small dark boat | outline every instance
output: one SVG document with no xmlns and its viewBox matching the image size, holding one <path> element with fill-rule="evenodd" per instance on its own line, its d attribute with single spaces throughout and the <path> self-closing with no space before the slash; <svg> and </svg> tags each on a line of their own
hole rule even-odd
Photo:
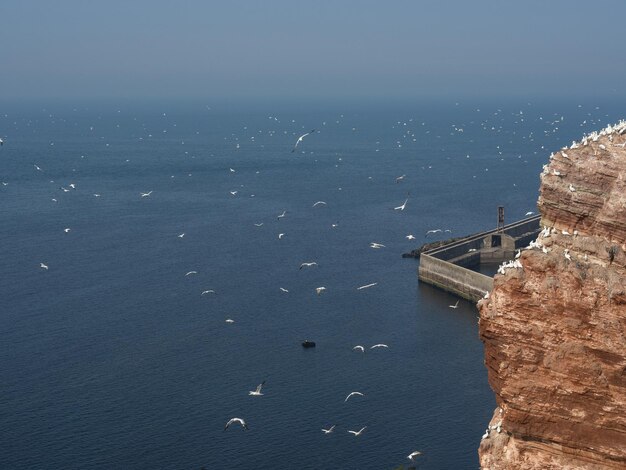
<svg viewBox="0 0 626 470">
<path fill-rule="evenodd" d="M 316 343 L 313 341 L 308 340 L 304 340 L 302 343 L 302 347 L 307 348 L 312 348 L 316 346 Z"/>
</svg>

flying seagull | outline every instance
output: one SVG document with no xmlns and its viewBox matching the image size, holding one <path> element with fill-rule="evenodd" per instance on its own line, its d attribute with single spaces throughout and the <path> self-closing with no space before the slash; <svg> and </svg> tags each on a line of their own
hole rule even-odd
<svg viewBox="0 0 626 470">
<path fill-rule="evenodd" d="M 458 299 L 454 305 L 449 305 L 449 307 L 454 309 L 458 308 L 459 301 Z"/>
<path fill-rule="evenodd" d="M 299 144 L 304 138 L 305 137 L 311 134 L 316 132 L 316 129 L 312 129 L 312 130 L 304 134 L 299 137 L 298 138 L 291 152 L 293 153 L 296 149 Z"/>
<path fill-rule="evenodd" d="M 396 178 L 396 183 L 399 183 L 407 176 L 404 174 Z"/>
<path fill-rule="evenodd" d="M 345 398 L 344 403 L 348 401 L 348 399 L 355 395 L 364 396 L 364 394 L 360 392 L 356 391 L 355 391 L 353 392 L 352 392 Z"/>
<path fill-rule="evenodd" d="M 399 206 L 394 208 L 394 210 L 398 210 L 402 211 L 404 210 L 406 205 L 408 201 L 406 198 L 403 204 Z"/>
<path fill-rule="evenodd" d="M 4 142 L 3 141 L 0 137 L 0 146 L 2 146 Z"/>
<path fill-rule="evenodd" d="M 358 431 L 359 432 L 350 430 L 348 432 L 353 434 L 355 437 L 360 436 L 362 432 L 367 428 L 365 426 Z"/>
<path fill-rule="evenodd" d="M 421 453 L 420 451 L 415 451 L 413 452 L 407 456 L 408 459 L 412 461 L 414 461 L 414 458 L 422 454 Z"/>
<path fill-rule="evenodd" d="M 231 418 L 226 424 L 224 431 L 232 424 L 237 423 L 241 425 L 244 430 L 249 430 L 249 429 L 246 423 L 243 419 L 239 418 Z"/>
<path fill-rule="evenodd" d="M 306 267 L 317 266 L 317 263 L 315 262 L 303 262 L 300 266 L 299 268 L 300 270 L 304 268 L 302 267 Z"/>
<path fill-rule="evenodd" d="M 149 197 L 152 193 L 154 191 L 150 191 L 148 192 L 144 192 L 140 193 L 140 195 L 142 198 L 145 197 Z"/>
<path fill-rule="evenodd" d="M 369 288 L 377 285 L 377 282 L 373 283 L 372 283 L 358 287 L 357 290 L 361 290 Z"/>
<path fill-rule="evenodd" d="M 46 264 L 42 263 L 40 263 L 40 268 L 46 270 L 50 269 L 49 268 Z"/>
<path fill-rule="evenodd" d="M 201 295 L 210 294 L 208 293 L 216 294 L 216 292 L 214 290 L 210 289 L 208 290 L 206 290 L 202 291 Z"/>
<path fill-rule="evenodd" d="M 371 248 L 375 249 L 379 249 L 383 247 L 385 247 L 385 245 L 379 243 L 373 242 L 371 242 L 370 245 Z"/>
<path fill-rule="evenodd" d="M 322 292 L 326 290 L 326 287 L 317 287 L 315 290 L 317 294 L 317 295 L 321 295 Z"/>
<path fill-rule="evenodd" d="M 283 292 L 287 293 L 290 292 L 286 289 L 282 287 L 279 287 L 279 289 Z"/>
<path fill-rule="evenodd" d="M 282 214 L 278 215 L 277 218 L 278 219 L 285 217 L 286 213 L 286 211 L 283 211 Z"/>
<path fill-rule="evenodd" d="M 431 229 L 426 232 L 426 236 L 427 236 L 432 233 L 436 233 L 444 231 L 441 229 Z"/>
<path fill-rule="evenodd" d="M 197 274 L 199 272 L 195 271 L 190 271 L 186 273 L 185 276 L 188 276 L 193 274 Z"/>
<path fill-rule="evenodd" d="M 316 201 L 318 202 L 314 203 L 312 207 L 316 207 L 318 205 L 326 205 L 327 203 L 323 201 Z"/>
<path fill-rule="evenodd" d="M 409 240 L 412 240 L 416 238 L 414 235 L 410 234 L 405 237 L 406 238 Z"/>
<path fill-rule="evenodd" d="M 335 425 L 333 425 L 328 429 L 322 429 L 324 428 L 320 429 L 326 434 L 328 434 L 332 433 L 335 427 Z"/>
<path fill-rule="evenodd" d="M 360 350 L 361 352 L 365 352 L 365 348 L 361 345 L 357 345 L 351 349 L 356 350 Z"/>
<path fill-rule="evenodd" d="M 388 345 L 384 344 L 377 344 L 372 346 L 371 345 L 370 349 L 381 348 L 388 348 Z"/>
<path fill-rule="evenodd" d="M 249 391 L 249 395 L 252 396 L 262 396 L 263 394 L 261 391 L 262 388 L 265 382 L 264 380 L 261 384 L 259 384 L 255 390 L 256 391 Z"/>
</svg>

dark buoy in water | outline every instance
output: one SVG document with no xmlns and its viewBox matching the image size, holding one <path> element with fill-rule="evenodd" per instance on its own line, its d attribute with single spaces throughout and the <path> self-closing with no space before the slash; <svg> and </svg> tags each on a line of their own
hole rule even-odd
<svg viewBox="0 0 626 470">
<path fill-rule="evenodd" d="M 305 348 L 313 348 L 317 345 L 316 344 L 314 341 L 306 340 L 303 341 L 302 342 L 302 347 Z"/>
</svg>

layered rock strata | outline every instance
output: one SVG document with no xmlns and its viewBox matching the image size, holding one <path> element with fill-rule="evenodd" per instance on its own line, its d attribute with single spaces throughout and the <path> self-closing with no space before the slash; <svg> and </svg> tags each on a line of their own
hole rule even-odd
<svg viewBox="0 0 626 470">
<path fill-rule="evenodd" d="M 517 263 L 510 263 L 495 277 L 493 291 L 478 304 L 480 315 L 480 335 L 485 347 L 485 361 L 491 386 L 495 393 L 498 406 L 481 441 L 479 452 L 481 467 L 487 469 L 626 469 L 626 121 L 620 123 L 593 134 L 552 155 L 542 174 L 539 203 L 544 230 L 528 249 L 522 251 Z"/>
</svg>

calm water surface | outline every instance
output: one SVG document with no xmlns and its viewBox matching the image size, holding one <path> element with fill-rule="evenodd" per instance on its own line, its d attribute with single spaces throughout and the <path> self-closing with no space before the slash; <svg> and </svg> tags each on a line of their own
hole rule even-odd
<svg viewBox="0 0 626 470">
<path fill-rule="evenodd" d="M 463 301 L 453 310 L 454 297 L 416 282 L 417 261 L 400 256 L 425 242 L 427 229 L 449 229 L 456 236 L 494 227 L 497 205 L 505 205 L 509 222 L 535 210 L 540 172 L 550 153 L 585 132 L 619 119 L 619 106 L 496 104 L 319 107 L 314 110 L 221 108 L 198 106 L 0 108 L 0 181 L 2 255 L 0 281 L 1 394 L 2 468 L 325 469 L 390 469 L 409 464 L 406 455 L 420 449 L 419 469 L 477 468 L 477 446 L 495 405 L 484 370 L 475 306 Z M 233 416 L 245 418 L 251 430 L 223 426 Z M 291 153 L 297 135 L 317 129 Z M 317 348 L 305 351 L 299 344 L 305 338 L 317 341 Z M 263 397 L 247 396 L 264 379 Z M 304 261 L 317 261 L 318 266 L 299 270 Z M 336 424 L 335 432 L 325 436 L 320 429 Z M 364 355 L 351 349 L 358 344 L 366 346 Z M 343 400 L 353 390 L 365 396 Z M 346 432 L 367 428 L 359 438 Z M 370 242 L 385 244 L 383 249 L 370 249 Z M 393 211 L 408 197 L 405 211 Z M 369 350 L 377 342 L 390 347 Z"/>
</svg>

